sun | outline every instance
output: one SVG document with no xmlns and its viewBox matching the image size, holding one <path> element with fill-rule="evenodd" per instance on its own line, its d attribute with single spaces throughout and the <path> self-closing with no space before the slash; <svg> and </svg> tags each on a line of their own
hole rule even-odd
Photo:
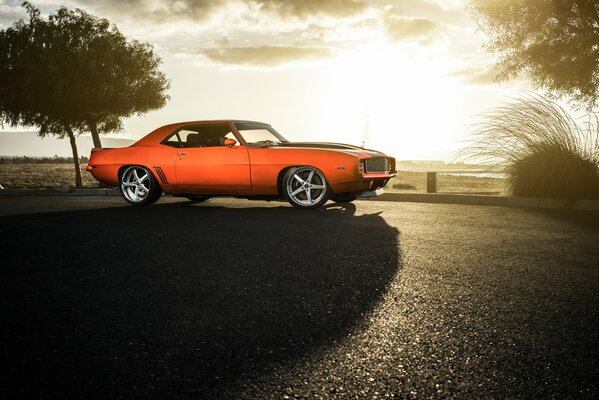
<svg viewBox="0 0 599 400">
<path fill-rule="evenodd" d="M 361 144 L 366 133 L 366 146 L 388 149 L 389 153 L 398 157 L 410 155 L 428 155 L 446 147 L 446 137 L 455 134 L 447 130 L 455 125 L 456 90 L 454 81 L 446 75 L 444 65 L 439 61 L 415 49 L 405 48 L 384 43 L 374 43 L 365 48 L 349 52 L 339 57 L 330 70 L 330 80 L 328 91 L 329 112 L 337 116 L 344 138 L 350 138 L 355 144 Z"/>
</svg>

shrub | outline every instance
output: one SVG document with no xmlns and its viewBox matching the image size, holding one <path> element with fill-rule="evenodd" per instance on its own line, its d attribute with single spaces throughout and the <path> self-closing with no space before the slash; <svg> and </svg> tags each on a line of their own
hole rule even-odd
<svg viewBox="0 0 599 400">
<path fill-rule="evenodd" d="M 509 192 L 515 196 L 570 198 L 599 198 L 599 117 L 595 114 L 590 115 L 587 123 L 581 126 L 559 105 L 539 95 L 527 95 L 503 106 L 494 109 L 482 116 L 482 121 L 472 127 L 472 143 L 460 153 L 467 159 L 490 165 L 499 165 L 506 178 Z"/>
</svg>

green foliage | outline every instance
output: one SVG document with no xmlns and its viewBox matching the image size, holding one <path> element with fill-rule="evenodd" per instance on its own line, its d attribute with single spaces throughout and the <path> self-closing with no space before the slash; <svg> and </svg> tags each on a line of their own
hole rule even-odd
<svg viewBox="0 0 599 400">
<path fill-rule="evenodd" d="M 598 116 L 593 114 L 586 126 L 581 127 L 561 106 L 538 95 L 530 95 L 497 108 L 484 115 L 482 121 L 473 127 L 473 142 L 460 153 L 465 160 L 501 166 L 506 176 L 511 193 L 516 196 L 567 198 L 599 198 L 599 139 Z"/>
<path fill-rule="evenodd" d="M 87 122 L 98 122 L 103 131 L 115 131 L 121 128 L 121 118 L 163 107 L 168 97 L 164 93 L 169 88 L 168 80 L 158 68 L 161 59 L 155 55 L 151 46 L 134 40 L 129 42 L 109 21 L 92 16 L 80 9 L 70 10 L 63 7 L 49 17 L 49 23 L 56 32 L 56 51 L 60 60 L 59 69 L 70 74 L 67 90 L 68 106 L 79 113 L 79 117 Z"/>
<path fill-rule="evenodd" d="M 135 41 L 128 41 L 108 20 L 95 17 L 79 9 L 71 10 L 61 7 L 46 20 L 40 17 L 39 10 L 26 1 L 29 18 L 29 22 L 19 21 L 0 33 L 0 111 L 4 120 L 12 125 L 20 124 L 40 127 L 40 134 L 55 133 L 64 134 L 63 126 L 66 121 L 77 130 L 85 130 L 86 125 L 93 122 L 102 132 L 121 130 L 121 118 L 162 107 L 168 98 L 165 93 L 169 86 L 168 80 L 159 69 L 160 58 L 154 54 L 151 46 Z"/>
<path fill-rule="evenodd" d="M 170 84 L 159 68 L 160 58 L 154 54 L 151 46 L 135 41 L 128 41 L 108 20 L 95 17 L 80 9 L 70 10 L 62 7 L 45 19 L 41 17 L 39 10 L 26 1 L 24 5 L 29 15 L 29 21 L 20 20 L 4 30 L 0 31 L 0 121 L 11 125 L 37 126 L 41 136 L 49 134 L 69 137 L 75 165 L 77 186 L 81 183 L 75 134 L 90 129 L 95 146 L 100 146 L 99 132 L 119 131 L 122 126 L 122 118 L 162 107 L 168 98 L 165 93 Z"/>
<path fill-rule="evenodd" d="M 559 96 L 567 96 L 591 110 L 599 101 L 599 2 L 591 0 L 471 0 L 471 11 L 480 28 L 491 37 L 487 46 L 488 50 L 499 55 L 498 68 L 500 81 L 525 72 L 537 87 L 546 89 Z"/>
</svg>

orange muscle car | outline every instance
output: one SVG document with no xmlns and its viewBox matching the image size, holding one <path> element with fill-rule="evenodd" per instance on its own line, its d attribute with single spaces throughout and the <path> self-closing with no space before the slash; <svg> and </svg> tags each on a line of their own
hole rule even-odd
<svg viewBox="0 0 599 400">
<path fill-rule="evenodd" d="M 395 159 L 379 152 L 345 144 L 289 142 L 268 124 L 249 121 L 224 120 L 190 122 L 171 124 L 157 129 L 128 148 L 93 148 L 87 168 L 98 181 L 119 187 L 123 196 L 132 205 L 146 205 L 156 202 L 163 192 L 178 196 L 184 196 L 194 201 L 203 201 L 214 196 L 232 196 L 254 199 L 285 199 L 295 207 L 304 209 L 319 208 L 328 200 L 344 203 L 362 197 L 379 195 L 389 179 L 395 175 Z"/>
</svg>

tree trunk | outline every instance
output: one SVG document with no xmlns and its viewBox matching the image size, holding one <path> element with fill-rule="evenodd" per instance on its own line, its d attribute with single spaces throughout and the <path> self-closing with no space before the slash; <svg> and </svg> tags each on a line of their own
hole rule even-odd
<svg viewBox="0 0 599 400">
<path fill-rule="evenodd" d="M 75 188 L 82 188 L 82 179 L 79 159 L 75 136 L 70 126 L 65 124 L 65 129 L 68 135 L 70 141 L 73 157 L 75 169 Z"/>
<path fill-rule="evenodd" d="M 95 120 L 89 119 L 88 118 L 87 123 L 88 127 L 90 130 L 93 141 L 93 144 L 94 148 L 101 148 L 102 146 L 100 138 L 97 127 L 97 123 Z M 110 187 L 102 182 L 98 182 L 98 188 L 105 188 Z"/>
<path fill-rule="evenodd" d="M 97 122 L 90 119 L 87 119 L 87 124 L 90 130 L 93 142 L 94 147 L 96 147 L 101 148 L 102 146 L 100 138 L 97 127 Z"/>
</svg>

